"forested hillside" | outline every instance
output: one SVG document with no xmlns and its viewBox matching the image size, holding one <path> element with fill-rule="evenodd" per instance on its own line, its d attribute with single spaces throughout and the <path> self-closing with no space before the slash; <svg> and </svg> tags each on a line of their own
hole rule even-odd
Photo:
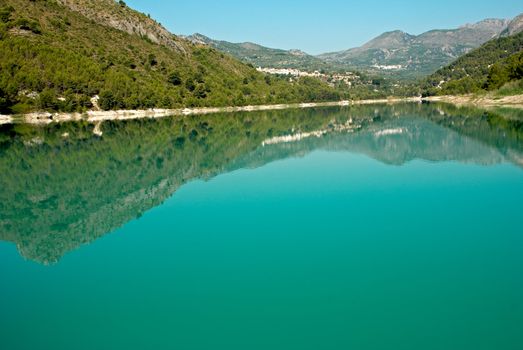
<svg viewBox="0 0 523 350">
<path fill-rule="evenodd" d="M 446 95 L 472 93 L 495 90 L 501 88 L 508 83 L 517 81 L 523 78 L 523 32 L 513 36 L 505 37 L 492 40 L 468 54 L 461 57 L 451 64 L 439 70 L 428 78 L 425 82 L 423 88 L 424 95 Z"/>
<path fill-rule="evenodd" d="M 103 109 L 174 108 L 200 106 L 215 106 L 334 100 L 341 98 L 340 94 L 326 84 L 311 78 L 296 79 L 291 82 L 285 79 L 265 75 L 232 57 L 208 46 L 196 45 L 169 33 L 165 28 L 147 16 L 130 9 L 123 1 L 103 0 L 84 1 L 80 0 L 0 0 L 0 113 L 21 113 L 38 110 L 80 111 L 93 108 L 92 97 L 99 96 L 98 105 Z"/>
</svg>

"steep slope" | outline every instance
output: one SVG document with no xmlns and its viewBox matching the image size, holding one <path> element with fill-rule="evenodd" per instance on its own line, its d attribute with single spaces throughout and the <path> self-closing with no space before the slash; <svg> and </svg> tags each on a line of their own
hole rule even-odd
<svg viewBox="0 0 523 350">
<path fill-rule="evenodd" d="M 464 94 L 484 90 L 491 90 L 498 89 L 506 83 L 523 78 L 523 31 L 518 34 L 513 36 L 500 38 L 492 40 L 475 50 L 462 57 L 428 77 L 424 83 L 424 95 Z"/>
<path fill-rule="evenodd" d="M 126 6 L 125 3 L 118 3 L 117 7 L 115 0 L 99 0 L 95 1 L 87 0 L 57 0 L 57 2 L 71 9 L 100 24 L 115 28 L 133 35 L 138 35 L 146 38 L 155 43 L 170 47 L 180 52 L 186 52 L 183 42 L 151 18 L 135 11 Z"/>
<path fill-rule="evenodd" d="M 214 40 L 201 34 L 195 34 L 187 37 L 192 43 L 209 45 L 221 51 L 225 52 L 239 59 L 256 67 L 269 68 L 289 68 L 310 71 L 325 69 L 330 69 L 328 64 L 316 57 L 299 50 L 285 50 L 269 48 L 253 43 L 233 43 L 225 41 Z"/>
<path fill-rule="evenodd" d="M 14 0 L 0 0 L 0 113 L 20 113 L 39 109 L 73 111 L 91 109 L 93 96 L 99 95 L 101 109 L 128 109 L 157 107 L 214 106 L 292 102 L 323 99 L 338 99 L 339 95 L 325 84 L 313 79 L 303 79 L 290 83 L 285 80 L 266 76 L 239 61 L 208 46 L 196 45 L 173 35 L 152 19 L 127 7 L 124 3 L 111 0 L 40 0 L 36 1 Z"/>
<path fill-rule="evenodd" d="M 361 47 L 338 52 L 323 54 L 318 57 L 332 64 L 343 65 L 349 68 L 378 72 L 390 72 L 403 77 L 417 77 L 429 74 L 489 40 L 500 35 L 509 26 L 509 21 L 500 19 L 488 19 L 477 23 L 466 25 L 456 29 L 448 30 L 433 30 L 417 36 L 400 31 L 387 32 L 370 41 Z"/>
</svg>

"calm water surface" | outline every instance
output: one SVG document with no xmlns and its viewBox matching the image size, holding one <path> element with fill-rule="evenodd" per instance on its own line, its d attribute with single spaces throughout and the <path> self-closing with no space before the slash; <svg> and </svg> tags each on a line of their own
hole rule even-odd
<svg viewBox="0 0 523 350">
<path fill-rule="evenodd" d="M 2 349 L 452 349 L 523 349 L 523 117 L 518 111 L 503 110 L 489 112 L 432 105 L 401 105 L 392 107 L 361 107 L 206 116 L 102 124 L 103 137 L 92 136 L 92 125 L 66 124 L 37 128 L 20 125 L 2 127 L 0 134 L 0 343 Z"/>
</svg>

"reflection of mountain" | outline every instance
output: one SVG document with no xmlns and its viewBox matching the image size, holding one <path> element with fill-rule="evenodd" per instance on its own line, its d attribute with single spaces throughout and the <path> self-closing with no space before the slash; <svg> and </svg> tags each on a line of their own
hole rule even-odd
<svg viewBox="0 0 523 350">
<path fill-rule="evenodd" d="M 476 140 L 466 137 L 426 120 L 415 117 L 390 119 L 378 124 L 370 125 L 359 132 L 347 134 L 333 133 L 320 138 L 312 137 L 297 142 L 281 143 L 263 147 L 241 159 L 239 163 L 235 163 L 233 167 L 242 167 L 238 164 L 248 165 L 254 157 L 260 159 L 260 163 L 266 162 L 267 158 L 274 159 L 279 159 L 294 155 L 299 156 L 318 149 L 334 151 L 347 151 L 361 153 L 387 164 L 400 165 L 415 159 L 421 159 L 431 161 L 455 161 L 485 164 L 493 164 L 505 161 L 505 156 L 497 149 L 487 146 Z"/>
<path fill-rule="evenodd" d="M 517 161 L 523 158 L 523 128 L 520 119 L 505 119 L 495 114 L 427 105 L 405 105 L 390 107 L 356 107 L 345 109 L 292 110 L 231 115 L 220 115 L 109 123 L 103 124 L 104 137 L 92 137 L 92 126 L 81 124 L 62 124 L 39 129 L 21 125 L 6 127 L 0 133 L 0 187 L 0 239 L 15 242 L 24 257 L 43 263 L 55 262 L 67 252 L 110 232 L 164 201 L 186 182 L 196 178 L 209 178 L 217 174 L 240 168 L 260 166 L 274 160 L 303 155 L 317 149 L 361 152 L 386 163 L 399 164 L 417 158 L 434 161 L 453 160 L 489 164 L 508 160 Z M 262 146 L 262 141 L 284 135 L 307 134 L 316 130 L 326 131 L 297 141 Z M 351 128 L 352 132 L 335 130 L 338 125 L 345 125 L 350 119 L 359 128 Z"/>
<path fill-rule="evenodd" d="M 360 128 L 357 132 L 343 133 L 330 132 L 320 137 L 306 137 L 297 142 L 282 142 L 261 147 L 254 152 L 241 157 L 231 164 L 231 169 L 263 164 L 267 162 L 292 156 L 303 156 L 310 152 L 320 149 L 332 151 L 347 151 L 361 153 L 388 164 L 401 165 L 416 158 L 434 162 L 443 161 L 455 161 L 487 165 L 509 161 L 523 166 L 523 114 L 519 116 L 519 111 L 504 111 L 514 114 L 516 119 L 508 119 L 502 115 L 474 109 L 460 109 L 450 106 L 432 105 L 415 108 L 416 106 L 403 107 L 403 114 L 398 114 L 398 107 L 393 107 L 382 109 L 369 108 L 370 114 L 365 118 L 352 117 L 355 123 L 360 123 Z"/>
</svg>

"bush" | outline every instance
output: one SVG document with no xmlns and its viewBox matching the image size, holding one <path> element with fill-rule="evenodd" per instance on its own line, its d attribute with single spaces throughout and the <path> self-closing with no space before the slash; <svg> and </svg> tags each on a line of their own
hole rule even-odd
<svg viewBox="0 0 523 350">
<path fill-rule="evenodd" d="M 182 80 L 179 73 L 177 72 L 173 72 L 169 75 L 168 80 L 168 82 L 173 85 L 176 86 L 178 86 L 182 84 Z"/>
<path fill-rule="evenodd" d="M 105 90 L 100 93 L 98 102 L 101 109 L 104 110 L 111 110 L 115 108 L 118 104 L 114 95 L 112 91 L 106 90 Z"/>
<path fill-rule="evenodd" d="M 498 96 L 510 96 L 523 94 L 523 79 L 515 81 L 506 84 L 503 86 L 497 91 L 494 93 Z"/>
<path fill-rule="evenodd" d="M 41 34 L 41 28 L 39 23 L 33 20 L 29 20 L 25 18 L 19 18 L 14 24 L 14 26 L 19 28 L 23 30 L 27 30 L 32 32 L 35 34 Z"/>
<path fill-rule="evenodd" d="M 10 18 L 12 12 L 14 12 L 14 8 L 11 6 L 6 6 L 1 8 L 0 9 L 0 21 L 4 23 L 5 23 L 9 22 Z"/>
<path fill-rule="evenodd" d="M 39 95 L 37 101 L 38 108 L 39 108 L 43 110 L 57 110 L 58 105 L 58 101 L 55 94 L 54 90 L 45 88 Z"/>
</svg>

